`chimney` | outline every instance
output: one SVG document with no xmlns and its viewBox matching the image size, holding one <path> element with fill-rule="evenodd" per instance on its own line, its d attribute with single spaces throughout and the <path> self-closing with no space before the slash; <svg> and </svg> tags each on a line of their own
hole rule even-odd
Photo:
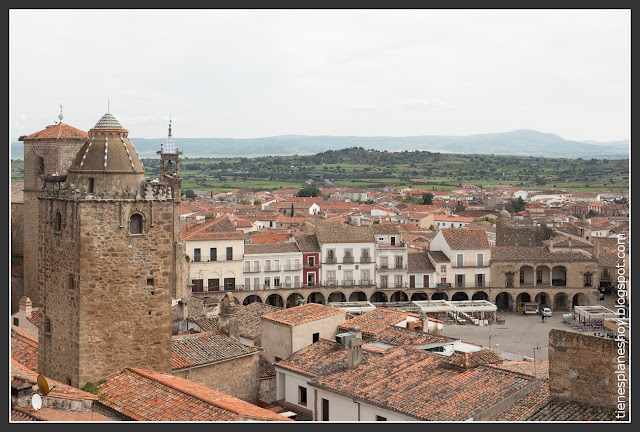
<svg viewBox="0 0 640 432">
<path fill-rule="evenodd" d="M 349 331 L 355 333 L 355 338 L 350 339 L 347 347 L 348 359 L 348 370 L 353 369 L 360 365 L 362 361 L 363 356 L 362 349 L 362 334 L 360 329 L 358 326 L 354 326 L 349 329 Z"/>
<path fill-rule="evenodd" d="M 32 302 L 29 297 L 24 296 L 20 299 L 19 304 L 19 310 L 20 312 L 24 312 L 29 315 L 32 311 Z"/>
<path fill-rule="evenodd" d="M 225 335 L 239 339 L 239 333 L 237 313 L 237 308 L 234 297 L 231 293 L 227 293 L 223 298 L 221 302 L 219 317 L 219 326 Z"/>
</svg>

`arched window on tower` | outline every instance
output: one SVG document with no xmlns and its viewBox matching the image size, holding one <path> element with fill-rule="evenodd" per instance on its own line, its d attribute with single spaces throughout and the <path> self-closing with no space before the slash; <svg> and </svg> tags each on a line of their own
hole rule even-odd
<svg viewBox="0 0 640 432">
<path fill-rule="evenodd" d="M 137 213 L 135 213 L 130 216 L 130 234 L 134 235 L 137 234 L 143 234 L 143 220 L 144 222 L 142 215 Z"/>
<path fill-rule="evenodd" d="M 41 175 L 45 173 L 45 165 L 44 158 L 40 156 L 36 157 L 36 175 Z"/>
<path fill-rule="evenodd" d="M 55 215 L 55 219 L 54 221 L 55 227 L 54 225 L 54 230 L 56 233 L 60 233 L 62 229 L 62 217 L 60 212 L 58 210 Z"/>
</svg>

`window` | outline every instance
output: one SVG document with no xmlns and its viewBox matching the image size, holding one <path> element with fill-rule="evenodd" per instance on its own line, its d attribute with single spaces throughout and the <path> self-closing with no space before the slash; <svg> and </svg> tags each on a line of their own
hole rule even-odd
<svg viewBox="0 0 640 432">
<path fill-rule="evenodd" d="M 367 248 L 361 250 L 361 262 L 364 263 L 370 262 L 370 258 L 369 249 Z"/>
<path fill-rule="evenodd" d="M 301 405 L 306 406 L 307 404 L 307 388 L 300 386 L 298 388 L 298 403 Z"/>
<path fill-rule="evenodd" d="M 313 256 L 309 256 L 311 257 L 308 257 L 308 266 L 310 267 L 314 267 L 315 265 L 315 258 Z"/>
<path fill-rule="evenodd" d="M 275 276 L 273 279 L 273 284 L 274 288 L 276 288 L 280 287 L 280 278 L 279 276 Z"/>
<path fill-rule="evenodd" d="M 217 261 L 217 248 L 210 248 L 210 261 Z"/>
<path fill-rule="evenodd" d="M 154 279 L 152 278 L 147 278 L 147 286 L 153 287 L 154 285 Z"/>
<path fill-rule="evenodd" d="M 219 291 L 219 279 L 217 278 L 215 279 L 208 279 L 208 291 Z"/>
<path fill-rule="evenodd" d="M 69 276 L 69 288 L 70 290 L 74 290 L 75 288 L 75 278 L 73 273 L 70 273 Z"/>
<path fill-rule="evenodd" d="M 351 270 L 345 270 L 344 273 L 344 283 L 349 286 L 353 284 L 353 271 Z"/>
<path fill-rule="evenodd" d="M 381 268 L 387 268 L 388 266 L 388 258 L 386 257 L 381 257 Z"/>
<path fill-rule="evenodd" d="M 269 277 L 265 277 L 264 282 L 265 288 L 269 288 L 270 286 L 270 279 Z"/>
<path fill-rule="evenodd" d="M 231 247 L 227 247 L 226 250 L 226 260 L 229 261 L 233 260 L 233 248 Z"/>
<path fill-rule="evenodd" d="M 319 339 L 319 333 L 313 333 L 312 340 L 313 343 L 317 342 Z"/>
<path fill-rule="evenodd" d="M 525 274 L 523 270 L 520 270 L 520 283 L 523 284 L 525 280 Z"/>
<path fill-rule="evenodd" d="M 224 278 L 224 287 L 225 291 L 231 291 L 235 290 L 235 278 Z"/>
<path fill-rule="evenodd" d="M 199 248 L 194 248 L 194 256 L 193 261 L 196 262 L 200 262 L 201 260 L 201 249 Z"/>
<path fill-rule="evenodd" d="M 56 233 L 60 233 L 62 229 L 62 217 L 60 212 L 58 210 L 55 215 L 55 222 L 54 230 Z"/>
<path fill-rule="evenodd" d="M 361 270 L 361 284 L 366 285 L 370 283 L 370 270 Z"/>
<path fill-rule="evenodd" d="M 376 415 L 376 421 L 387 421 L 387 418 L 382 416 Z"/>
<path fill-rule="evenodd" d="M 536 283 L 542 283 L 542 270 L 537 270 L 536 273 Z"/>
<path fill-rule="evenodd" d="M 381 276 L 380 278 L 380 282 L 381 288 L 387 288 L 388 281 L 388 277 L 386 276 Z"/>
<path fill-rule="evenodd" d="M 45 173 L 45 167 L 44 158 L 39 156 L 36 159 L 36 164 L 37 170 L 36 174 L 39 175 L 41 175 Z"/>
<path fill-rule="evenodd" d="M 335 285 L 336 272 L 334 271 L 329 271 L 327 272 L 327 276 L 328 284 L 331 285 Z"/>
<path fill-rule="evenodd" d="M 390 238 L 391 245 L 394 246 L 396 245 L 396 237 L 392 236 Z"/>
<path fill-rule="evenodd" d="M 192 282 L 192 292 L 202 292 L 203 290 L 203 279 L 193 279 Z"/>
<path fill-rule="evenodd" d="M 505 283 L 506 287 L 513 287 L 514 283 L 514 274 L 512 273 L 509 273 L 505 274 L 505 279 L 506 277 Z"/>
<path fill-rule="evenodd" d="M 329 421 L 329 401 L 323 398 L 321 399 L 322 403 L 322 420 L 325 421 Z"/>
<path fill-rule="evenodd" d="M 274 264 L 273 269 L 275 271 L 279 271 L 280 269 L 280 260 L 274 260 Z"/>
<path fill-rule="evenodd" d="M 88 178 L 89 182 L 88 193 L 93 193 L 94 191 L 94 178 Z"/>
<path fill-rule="evenodd" d="M 16 317 L 14 317 L 13 320 L 13 325 L 18 326 L 19 326 L 19 319 Z M 314 336 L 315 338 L 315 335 Z"/>
<path fill-rule="evenodd" d="M 592 274 L 590 273 L 585 273 L 584 276 L 584 286 L 586 287 L 588 286 L 592 286 Z"/>
<path fill-rule="evenodd" d="M 268 272 L 269 271 L 271 270 L 271 261 L 269 260 L 265 260 L 265 268 L 264 270 Z"/>
<path fill-rule="evenodd" d="M 44 327 L 44 331 L 46 335 L 50 335 L 51 333 L 51 322 L 49 318 L 45 319 Z"/>
<path fill-rule="evenodd" d="M 446 274 L 446 265 L 441 265 L 440 273 L 442 274 Z"/>
<path fill-rule="evenodd" d="M 130 216 L 130 225 L 129 223 L 130 230 L 130 234 L 134 235 L 143 234 L 143 219 L 141 214 L 135 213 Z"/>
<path fill-rule="evenodd" d="M 251 262 L 249 261 L 245 261 L 244 264 L 244 272 L 248 272 L 252 271 L 250 269 Z"/>
<path fill-rule="evenodd" d="M 484 285 L 484 278 L 483 274 L 477 274 L 477 287 L 483 287 Z"/>
<path fill-rule="evenodd" d="M 403 276 L 401 275 L 396 275 L 395 278 L 395 287 L 402 287 L 403 280 Z"/>
<path fill-rule="evenodd" d="M 463 267 L 464 263 L 464 255 L 460 253 L 456 254 L 456 263 L 457 267 Z"/>
<path fill-rule="evenodd" d="M 403 264 L 403 257 L 401 256 L 396 256 L 395 259 L 395 267 L 398 268 L 402 268 Z"/>
<path fill-rule="evenodd" d="M 484 255 L 482 253 L 478 253 L 477 256 L 477 266 L 482 266 L 484 265 L 484 261 L 483 259 Z"/>
</svg>

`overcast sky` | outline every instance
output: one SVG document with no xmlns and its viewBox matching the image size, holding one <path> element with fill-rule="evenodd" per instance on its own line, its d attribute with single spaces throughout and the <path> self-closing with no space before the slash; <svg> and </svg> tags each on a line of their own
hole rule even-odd
<svg viewBox="0 0 640 432">
<path fill-rule="evenodd" d="M 129 131 L 130 137 L 159 138 L 166 136 L 169 116 L 173 119 L 174 138 L 203 137 L 251 138 L 291 134 L 373 136 L 464 135 L 532 129 L 574 140 L 612 141 L 630 138 L 630 10 L 430 10 L 10 10 L 10 138 L 42 130 L 57 119 L 63 104 L 63 122 L 87 131 L 109 110 Z"/>
</svg>

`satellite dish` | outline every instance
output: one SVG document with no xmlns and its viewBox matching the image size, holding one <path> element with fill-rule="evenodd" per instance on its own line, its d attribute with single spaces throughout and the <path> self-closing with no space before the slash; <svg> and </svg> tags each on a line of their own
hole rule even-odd
<svg viewBox="0 0 640 432">
<path fill-rule="evenodd" d="M 48 383 L 46 379 L 43 375 L 39 374 L 37 378 L 37 383 L 39 387 L 45 396 L 50 392 L 50 388 Z"/>
<path fill-rule="evenodd" d="M 39 410 L 42 406 L 42 400 L 41 396 L 37 393 L 35 393 L 32 395 L 31 402 L 32 406 L 35 410 Z"/>
</svg>

